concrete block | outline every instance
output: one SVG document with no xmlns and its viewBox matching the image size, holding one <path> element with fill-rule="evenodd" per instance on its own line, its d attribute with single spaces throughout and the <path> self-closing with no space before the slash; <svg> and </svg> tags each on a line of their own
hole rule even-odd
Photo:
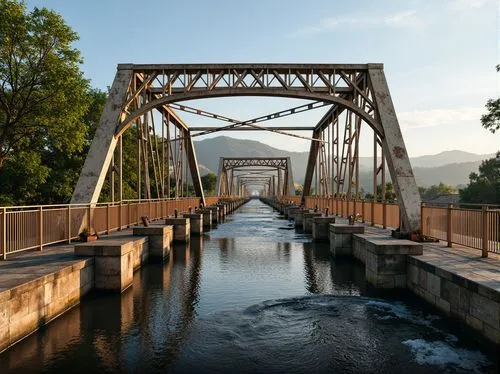
<svg viewBox="0 0 500 374">
<path fill-rule="evenodd" d="M 480 320 L 487 324 L 493 328 L 499 330 L 500 328 L 500 308 L 499 304 L 479 294 L 473 293 L 470 302 L 470 314 Z"/>
<path fill-rule="evenodd" d="M 466 321 L 467 325 L 468 325 L 474 329 L 482 332 L 483 330 L 483 322 L 475 317 L 470 315 L 466 315 Z"/>
<path fill-rule="evenodd" d="M 295 227 L 301 229 L 303 229 L 303 227 L 304 213 L 308 213 L 310 211 L 307 209 L 302 209 L 302 208 L 295 211 L 294 210 L 294 215 Z"/>
<path fill-rule="evenodd" d="M 203 214 L 203 228 L 206 230 L 211 228 L 212 224 L 212 210 L 207 209 L 203 209 L 201 210 L 197 210 L 197 212 Z"/>
<path fill-rule="evenodd" d="M 174 217 L 165 219 L 165 225 L 173 225 L 174 235 L 174 242 L 188 242 L 190 238 L 190 218 L 172 218 Z"/>
<path fill-rule="evenodd" d="M 193 235 L 199 235 L 203 234 L 203 214 L 199 213 L 194 213 L 188 214 L 190 213 L 186 214 L 182 214 L 184 218 L 189 218 L 190 222 L 190 234 Z"/>
<path fill-rule="evenodd" d="M 212 212 L 212 224 L 216 224 L 215 225 L 219 222 L 219 207 L 217 206 L 208 206 L 204 209 L 209 210 Z"/>
<path fill-rule="evenodd" d="M 436 297 L 436 307 L 447 314 L 450 314 L 450 303 L 447 301 L 439 297 Z"/>
<path fill-rule="evenodd" d="M 334 232 L 340 234 L 363 234 L 364 232 L 365 227 L 362 225 L 353 225 L 334 223 L 335 224 L 330 224 L 330 232 Z"/>
<path fill-rule="evenodd" d="M 320 241 L 329 241 L 329 225 L 335 223 L 335 219 L 334 215 L 329 217 L 314 217 L 313 219 L 312 234 L 313 240 Z"/>
<path fill-rule="evenodd" d="M 312 233 L 314 218 L 317 217 L 321 217 L 322 213 L 318 212 L 311 212 L 307 213 L 304 213 L 303 222 L 303 227 L 302 227 L 305 232 Z"/>
<path fill-rule="evenodd" d="M 427 287 L 426 287 L 429 292 L 438 297 L 440 297 L 441 293 L 440 287 L 441 283 L 441 279 L 437 276 L 433 274 L 429 273 L 427 273 Z"/>
<path fill-rule="evenodd" d="M 173 240 L 173 225 L 153 225 L 145 227 L 143 226 L 133 227 L 133 236 L 144 236 L 148 238 L 148 243 L 147 247 L 148 251 L 148 258 L 152 261 L 163 261 L 167 256 L 170 249 L 170 246 Z"/>
<path fill-rule="evenodd" d="M 483 334 L 491 341 L 492 341 L 497 344 L 500 344 L 500 330 L 494 327 L 493 327 L 486 323 L 484 323 L 483 326 Z"/>
</svg>

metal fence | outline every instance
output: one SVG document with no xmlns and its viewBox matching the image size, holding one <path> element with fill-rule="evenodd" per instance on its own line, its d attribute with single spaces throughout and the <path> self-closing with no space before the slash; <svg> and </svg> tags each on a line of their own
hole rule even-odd
<svg viewBox="0 0 500 374">
<path fill-rule="evenodd" d="M 484 257 L 490 252 L 500 254 L 500 207 L 490 205 L 486 206 L 461 204 L 458 208 L 452 205 L 444 206 L 427 206 L 422 202 L 421 211 L 421 234 L 436 239 L 446 241 L 451 248 L 453 243 L 481 250 Z M 321 197 L 306 197 L 305 202 L 307 208 L 317 208 L 323 210 L 327 207 L 330 212 L 338 216 L 345 217 L 359 214 L 359 220 L 372 225 L 378 225 L 384 228 L 400 228 L 400 209 L 398 204 L 365 200 L 351 200 Z M 287 201 L 292 201 L 296 204 L 300 204 L 300 199 L 295 196 L 286 196 L 281 199 Z"/>
<path fill-rule="evenodd" d="M 10 254 L 31 249 L 41 250 L 45 246 L 52 244 L 64 242 L 70 242 L 78 237 L 80 232 L 84 230 L 101 234 L 128 227 L 140 222 L 142 216 L 147 215 L 150 220 L 161 219 L 173 214 L 176 209 L 180 212 L 186 212 L 190 207 L 195 208 L 201 203 L 199 197 L 188 198 L 153 200 L 133 200 L 111 203 L 28 206 L 6 207 L 0 207 L 0 252 L 4 260 Z M 206 199 L 211 204 L 217 203 L 217 197 Z"/>
</svg>

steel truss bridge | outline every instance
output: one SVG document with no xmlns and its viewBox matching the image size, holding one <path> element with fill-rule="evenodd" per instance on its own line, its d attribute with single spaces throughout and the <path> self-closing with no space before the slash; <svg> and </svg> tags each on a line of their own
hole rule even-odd
<svg viewBox="0 0 500 374">
<path fill-rule="evenodd" d="M 258 187 L 261 196 L 275 196 L 277 197 L 295 195 L 295 191 L 290 157 L 273 157 L 267 158 L 263 157 L 235 158 L 221 157 L 219 163 L 218 178 L 216 184 L 217 196 L 232 196 L 243 197 L 251 194 L 251 187 Z"/>
<path fill-rule="evenodd" d="M 400 229 L 411 232 L 420 228 L 420 198 L 383 69 L 383 64 L 119 64 L 106 105 L 72 198 L 73 204 L 92 204 L 98 201 L 106 176 L 108 176 L 113 199 L 123 200 L 123 135 L 131 130 L 137 140 L 137 195 L 139 199 L 163 198 L 187 196 L 189 179 L 200 201 L 205 202 L 193 141 L 194 137 L 220 131 L 269 131 L 311 140 L 303 188 L 303 200 L 310 195 L 314 184 L 315 197 L 357 196 L 359 192 L 359 140 L 362 128 L 366 128 L 373 138 L 373 180 L 374 192 L 380 183 L 384 190 L 386 164 L 394 185 L 401 213 Z M 183 101 L 234 96 L 258 96 L 291 98 L 309 100 L 308 104 L 250 119 L 236 119 L 184 105 Z M 289 127 L 262 126 L 263 122 L 323 107 L 327 111 L 317 123 L 306 126 Z M 231 194 L 243 192 L 242 187 L 249 184 L 250 175 L 233 179 L 242 172 L 223 165 L 218 172 L 218 194 Z M 274 194 L 291 194 L 293 189 L 291 170 L 274 166 L 276 183 L 267 177 L 268 192 Z M 190 126 L 181 119 L 179 112 L 186 112 L 218 120 L 225 124 L 221 126 L 198 128 Z M 289 134 L 294 130 L 311 131 L 310 135 Z"/>
</svg>

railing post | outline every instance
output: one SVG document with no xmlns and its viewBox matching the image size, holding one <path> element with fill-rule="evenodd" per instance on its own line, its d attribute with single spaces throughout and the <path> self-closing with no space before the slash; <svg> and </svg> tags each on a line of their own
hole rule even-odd
<svg viewBox="0 0 500 374">
<path fill-rule="evenodd" d="M 91 231 L 91 204 L 89 204 L 88 209 L 88 216 L 87 221 L 88 233 L 89 235 L 92 234 Z"/>
<path fill-rule="evenodd" d="M 39 250 L 42 251 L 43 247 L 43 206 L 40 206 L 39 209 Z"/>
<path fill-rule="evenodd" d="M 120 199 L 119 208 L 119 224 L 118 231 L 121 231 L 122 229 L 123 224 L 122 219 L 122 208 L 123 204 L 121 200 Z"/>
<path fill-rule="evenodd" d="M 371 202 L 371 221 L 370 225 L 373 226 L 375 225 L 375 197 L 374 197 Z"/>
<path fill-rule="evenodd" d="M 106 208 L 106 235 L 109 235 L 110 229 L 110 203 L 107 203 Z"/>
<path fill-rule="evenodd" d="M 387 209 L 386 211 L 387 204 L 386 200 L 383 200 L 382 203 L 382 224 L 384 229 L 388 228 L 387 227 Z"/>
<path fill-rule="evenodd" d="M 484 258 L 488 257 L 489 238 L 488 225 L 488 207 L 483 205 L 482 210 L 482 257 Z"/>
<path fill-rule="evenodd" d="M 128 200 L 127 205 L 127 212 L 128 210 L 127 219 L 127 228 L 130 228 L 131 216 L 130 200 L 129 202 Z"/>
<path fill-rule="evenodd" d="M 447 213 L 447 247 L 452 247 L 452 212 L 453 204 L 448 204 Z"/>
<path fill-rule="evenodd" d="M 362 223 L 365 223 L 365 200 L 363 197 L 361 204 L 362 202 Z"/>
<path fill-rule="evenodd" d="M 68 243 L 71 243 L 71 205 L 68 205 L 67 214 L 67 221 L 68 237 Z"/>
<path fill-rule="evenodd" d="M 5 207 L 3 208 L 2 221 L 2 233 L 3 231 L 2 240 L 2 256 L 3 260 L 6 260 L 7 250 L 7 208 Z"/>
<path fill-rule="evenodd" d="M 424 229 L 424 214 L 425 202 L 421 202 L 421 204 L 420 227 L 421 233 L 424 235 L 430 235 L 430 233 L 426 232 Z M 400 216 L 401 218 L 401 213 Z"/>
</svg>

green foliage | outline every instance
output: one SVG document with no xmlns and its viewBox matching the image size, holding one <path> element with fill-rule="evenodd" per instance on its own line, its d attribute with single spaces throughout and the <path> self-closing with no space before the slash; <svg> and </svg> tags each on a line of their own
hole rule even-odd
<svg viewBox="0 0 500 374">
<path fill-rule="evenodd" d="M 500 129 L 500 98 L 495 99 L 489 99 L 486 104 L 486 109 L 489 112 L 481 117 L 481 123 L 483 127 L 489 130 L 493 133 L 495 133 L 495 131 Z M 496 66 L 497 73 L 500 70 L 500 64 Z"/>
<path fill-rule="evenodd" d="M 418 187 L 422 200 L 430 200 L 443 195 L 455 194 L 458 193 L 457 188 L 451 185 L 445 184 L 441 182 L 437 185 L 433 185 L 427 188 L 422 186 Z"/>
<path fill-rule="evenodd" d="M 299 184 L 295 184 L 295 195 L 297 196 L 301 196 L 303 192 L 303 185 Z"/>
<path fill-rule="evenodd" d="M 209 173 L 201 177 L 201 181 L 203 188 L 204 192 L 208 194 L 215 194 L 216 184 L 217 177 L 215 173 L 211 172 L 209 172 Z"/>
<path fill-rule="evenodd" d="M 99 90 L 89 90 L 88 95 L 91 104 L 81 118 L 81 130 L 85 135 L 82 150 L 70 153 L 52 146 L 48 141 L 36 147 L 34 145 L 24 150 L 19 150 L 14 153 L 5 161 L 4 166 L 0 170 L 0 205 L 44 204 L 69 202 L 75 185 L 84 162 L 87 152 L 96 129 L 97 123 L 103 109 L 106 99 L 106 93 Z"/>
<path fill-rule="evenodd" d="M 84 144 L 85 128 L 82 124 L 82 118 L 89 104 L 88 91 L 88 83 L 79 68 L 81 61 L 80 52 L 70 45 L 79 38 L 64 21 L 60 15 L 45 8 L 36 8 L 31 12 L 27 12 L 24 3 L 14 0 L 0 0 L 0 13 L 2 17 L 0 24 L 0 167 L 19 150 L 32 150 L 38 153 L 45 150 L 63 151 L 68 154 L 81 151 Z"/>
<path fill-rule="evenodd" d="M 460 190 L 460 201 L 467 203 L 494 204 L 500 204 L 500 152 L 497 152 L 496 157 L 486 160 L 484 160 L 479 167 L 479 174 L 475 173 L 471 173 L 469 177 L 470 181 L 469 185 L 465 188 Z"/>
</svg>

